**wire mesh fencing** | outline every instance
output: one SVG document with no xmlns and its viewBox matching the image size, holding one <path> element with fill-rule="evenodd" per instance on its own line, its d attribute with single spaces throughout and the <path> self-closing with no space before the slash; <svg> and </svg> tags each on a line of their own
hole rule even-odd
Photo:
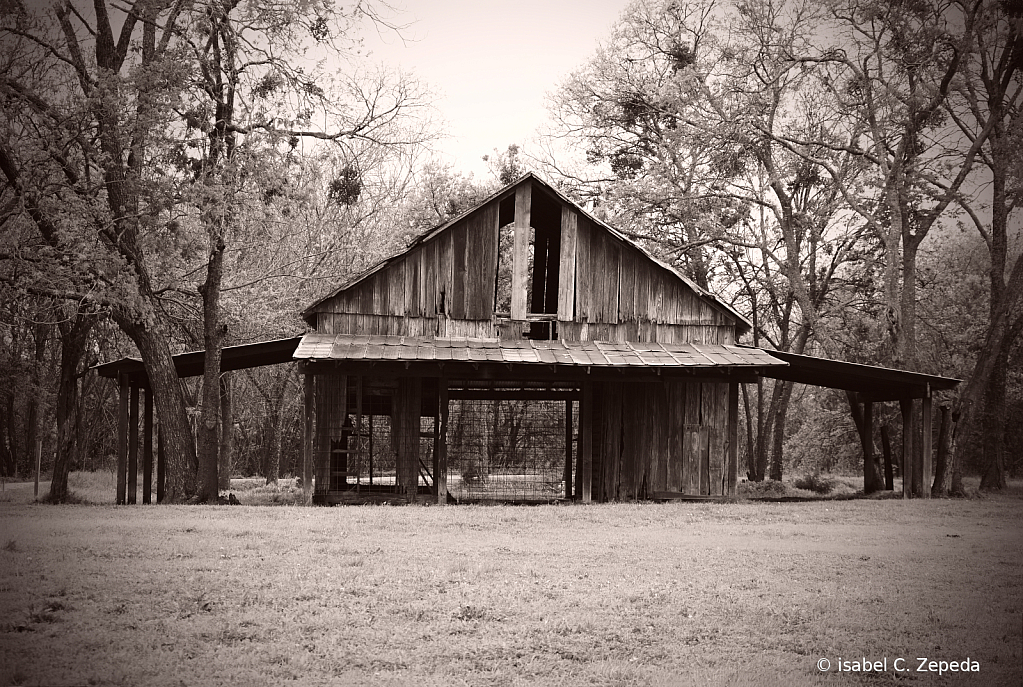
<svg viewBox="0 0 1023 687">
<path fill-rule="evenodd" d="M 448 493 L 457 501 L 498 501 L 531 502 L 553 501 L 565 497 L 566 441 L 571 443 L 574 456 L 576 437 L 566 438 L 566 423 L 571 412 L 573 429 L 576 425 L 577 403 L 570 407 L 562 400 L 548 400 L 452 399 L 449 403 L 449 418 L 446 438 L 448 457 Z"/>
</svg>

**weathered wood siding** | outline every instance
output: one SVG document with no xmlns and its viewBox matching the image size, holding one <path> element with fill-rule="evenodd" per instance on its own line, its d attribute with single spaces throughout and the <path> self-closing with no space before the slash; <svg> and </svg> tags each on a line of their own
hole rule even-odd
<svg viewBox="0 0 1023 687">
<path fill-rule="evenodd" d="M 650 322 L 623 322 L 619 324 L 578 322 L 566 322 L 558 320 L 558 338 L 571 341 L 595 341 L 615 343 L 632 342 L 731 344 L 735 343 L 735 325 L 707 325 L 661 324 Z"/>
<path fill-rule="evenodd" d="M 533 257 L 544 267 L 536 268 L 531 281 L 525 271 L 528 230 L 517 230 L 513 252 L 518 264 L 512 275 L 511 319 L 522 322 L 532 312 L 557 313 L 559 339 L 591 341 L 646 341 L 668 343 L 735 343 L 735 317 L 641 252 L 539 186 L 523 185 L 484 205 L 437 235 L 395 258 L 374 273 L 317 306 L 317 330 L 329 333 L 496 337 L 502 334 L 495 325 L 494 305 L 498 262 L 498 227 L 502 200 L 513 201 L 516 227 L 534 217 L 544 227 L 535 231 L 545 247 Z M 511 328 L 505 330 L 516 337 L 521 329 Z M 545 273 L 550 282 L 537 285 Z"/>
<path fill-rule="evenodd" d="M 730 384 L 668 381 L 662 383 L 611 382 L 594 384 L 593 477 L 596 500 L 624 500 L 650 498 L 654 492 L 670 492 L 710 496 L 734 494 L 736 482 L 735 446 L 736 416 L 730 405 Z"/>
<path fill-rule="evenodd" d="M 682 281 L 632 246 L 622 242 L 567 206 L 563 212 L 560 262 L 562 276 L 558 301 L 559 337 L 571 340 L 581 340 L 734 343 L 734 318 L 699 294 Z"/>
<path fill-rule="evenodd" d="M 496 338 L 499 334 L 494 320 L 459 320 L 443 318 L 411 317 L 341 313 L 319 313 L 318 318 L 318 331 L 328 334 L 421 336 L 487 338 Z"/>
<path fill-rule="evenodd" d="M 317 306 L 317 330 L 328 333 L 343 333 L 460 336 L 495 336 L 493 325 L 494 289 L 497 264 L 497 232 L 498 204 L 495 200 L 442 233 L 396 258 L 376 272 Z M 447 324 L 458 321 L 465 324 Z"/>
</svg>

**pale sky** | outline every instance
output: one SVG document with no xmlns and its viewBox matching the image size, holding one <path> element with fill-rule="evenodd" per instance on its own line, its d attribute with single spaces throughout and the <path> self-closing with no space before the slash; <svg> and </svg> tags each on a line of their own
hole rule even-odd
<svg viewBox="0 0 1023 687">
<path fill-rule="evenodd" d="M 515 2 L 493 2 L 489 0 L 394 0 L 399 22 L 412 24 L 402 33 L 409 39 L 404 45 L 396 36 L 366 35 L 366 44 L 374 60 L 399 67 L 416 75 L 436 93 L 435 104 L 449 137 L 435 144 L 444 159 L 452 163 L 457 171 L 483 176 L 486 168 L 480 157 L 496 149 L 503 150 L 511 143 L 526 144 L 545 117 L 544 96 L 575 68 L 582 66 L 609 34 L 611 27 L 628 4 L 628 0 L 519 0 Z"/>
</svg>

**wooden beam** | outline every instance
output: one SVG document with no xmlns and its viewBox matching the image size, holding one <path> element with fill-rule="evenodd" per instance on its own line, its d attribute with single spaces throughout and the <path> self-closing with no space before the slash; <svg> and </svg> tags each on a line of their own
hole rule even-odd
<svg viewBox="0 0 1023 687">
<path fill-rule="evenodd" d="M 886 423 L 881 426 L 880 433 L 882 445 L 882 452 L 884 464 L 884 474 L 885 484 L 884 489 L 890 491 L 894 491 L 894 484 L 892 458 L 891 444 L 889 432 L 889 425 Z"/>
<path fill-rule="evenodd" d="M 565 499 L 571 499 L 573 494 L 573 486 L 572 481 L 573 473 L 572 466 L 573 454 L 572 450 L 573 432 L 573 401 L 570 399 L 565 401 L 565 464 L 563 480 L 565 485 Z"/>
<path fill-rule="evenodd" d="M 902 458 L 903 498 L 908 499 L 913 493 L 913 481 L 915 456 L 913 448 L 914 425 L 913 418 L 913 399 L 900 399 L 900 407 L 903 425 L 902 440 L 903 445 Z"/>
<path fill-rule="evenodd" d="M 133 505 L 137 503 L 138 474 L 138 455 L 139 396 L 140 390 L 138 386 L 132 386 L 130 391 L 128 437 L 128 466 L 126 504 Z"/>
<path fill-rule="evenodd" d="M 860 430 L 861 443 L 863 456 L 864 493 L 868 494 L 878 490 L 878 486 L 876 482 L 876 469 L 874 456 L 872 435 L 873 431 L 873 403 L 865 400 L 862 411 L 862 426 Z"/>
<path fill-rule="evenodd" d="M 589 503 L 592 498 L 593 429 L 593 400 L 592 383 L 584 382 L 582 386 L 582 397 L 580 405 L 580 436 L 579 459 L 577 470 L 581 473 L 580 486 L 578 497 L 582 502 Z"/>
<path fill-rule="evenodd" d="M 580 398 L 580 392 L 572 390 L 517 389 L 456 389 L 449 391 L 449 399 L 454 400 L 505 400 L 572 401 Z"/>
<path fill-rule="evenodd" d="M 355 442 L 355 453 L 349 455 L 350 459 L 354 454 L 355 459 L 355 466 L 352 465 L 350 461 L 346 468 L 349 473 L 355 472 L 357 489 L 361 480 L 363 456 L 365 447 L 364 441 L 363 392 L 363 383 L 364 377 L 360 375 L 356 377 L 355 391 L 356 399 L 356 421 L 354 431 L 352 438 Z M 347 395 L 347 388 L 345 391 Z"/>
<path fill-rule="evenodd" d="M 143 504 L 152 504 L 153 446 L 153 414 L 154 406 L 152 389 L 148 387 L 145 391 L 143 426 L 143 489 L 142 500 Z"/>
<path fill-rule="evenodd" d="M 126 483 L 128 440 L 128 430 L 129 414 L 128 410 L 129 396 L 129 379 L 127 374 L 122 373 L 118 375 L 119 393 L 118 414 L 118 457 L 116 491 L 116 505 L 126 504 Z"/>
<path fill-rule="evenodd" d="M 930 393 L 922 399 L 922 416 L 921 459 L 920 463 L 921 477 L 916 486 L 918 495 L 923 498 L 930 498 L 932 489 L 933 478 L 932 465 L 932 399 Z"/>
<path fill-rule="evenodd" d="M 731 383 L 729 387 L 728 404 L 728 424 L 726 444 L 727 458 L 727 463 L 724 494 L 732 496 L 736 494 L 738 478 L 738 428 L 739 406 L 739 387 L 737 383 Z"/>
<path fill-rule="evenodd" d="M 558 310 L 558 319 L 565 321 L 573 321 L 575 314 L 575 281 L 576 259 L 576 240 L 578 217 L 574 209 L 564 204 L 562 207 Z"/>
<path fill-rule="evenodd" d="M 515 207 L 513 257 L 511 295 L 511 320 L 525 320 L 527 312 L 528 248 L 531 230 L 531 182 L 520 185 L 516 190 Z"/>
<path fill-rule="evenodd" d="M 449 413 L 448 382 L 446 378 L 442 377 L 438 379 L 438 413 L 434 473 L 434 480 L 436 487 L 437 505 L 447 505 L 447 450 L 446 437 Z"/>
<path fill-rule="evenodd" d="M 302 480 L 304 501 L 306 505 L 311 505 L 312 501 L 313 451 L 314 436 L 313 431 L 314 405 L 314 377 L 310 374 L 304 374 L 304 423 Z"/>
</svg>

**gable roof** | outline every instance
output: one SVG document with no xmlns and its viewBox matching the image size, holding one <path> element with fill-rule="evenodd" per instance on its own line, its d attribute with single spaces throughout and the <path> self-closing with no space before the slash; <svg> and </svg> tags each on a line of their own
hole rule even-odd
<svg viewBox="0 0 1023 687">
<path fill-rule="evenodd" d="M 623 243 L 638 251 L 645 258 L 682 282 L 700 297 L 709 301 L 736 319 L 737 333 L 742 334 L 752 329 L 752 323 L 728 303 L 713 293 L 703 288 L 668 264 L 655 257 L 639 244 L 607 223 L 591 214 L 561 192 L 530 171 L 517 180 L 493 193 L 482 201 L 441 224 L 419 235 L 402 251 L 387 257 L 320 298 L 303 310 L 301 315 L 308 323 L 313 324 L 312 317 L 320 304 L 355 286 L 392 263 L 402 258 L 424 243 L 434 238 L 493 201 L 505 197 L 521 184 L 528 182 L 537 184 L 545 191 L 571 207 L 582 216 Z"/>
</svg>

